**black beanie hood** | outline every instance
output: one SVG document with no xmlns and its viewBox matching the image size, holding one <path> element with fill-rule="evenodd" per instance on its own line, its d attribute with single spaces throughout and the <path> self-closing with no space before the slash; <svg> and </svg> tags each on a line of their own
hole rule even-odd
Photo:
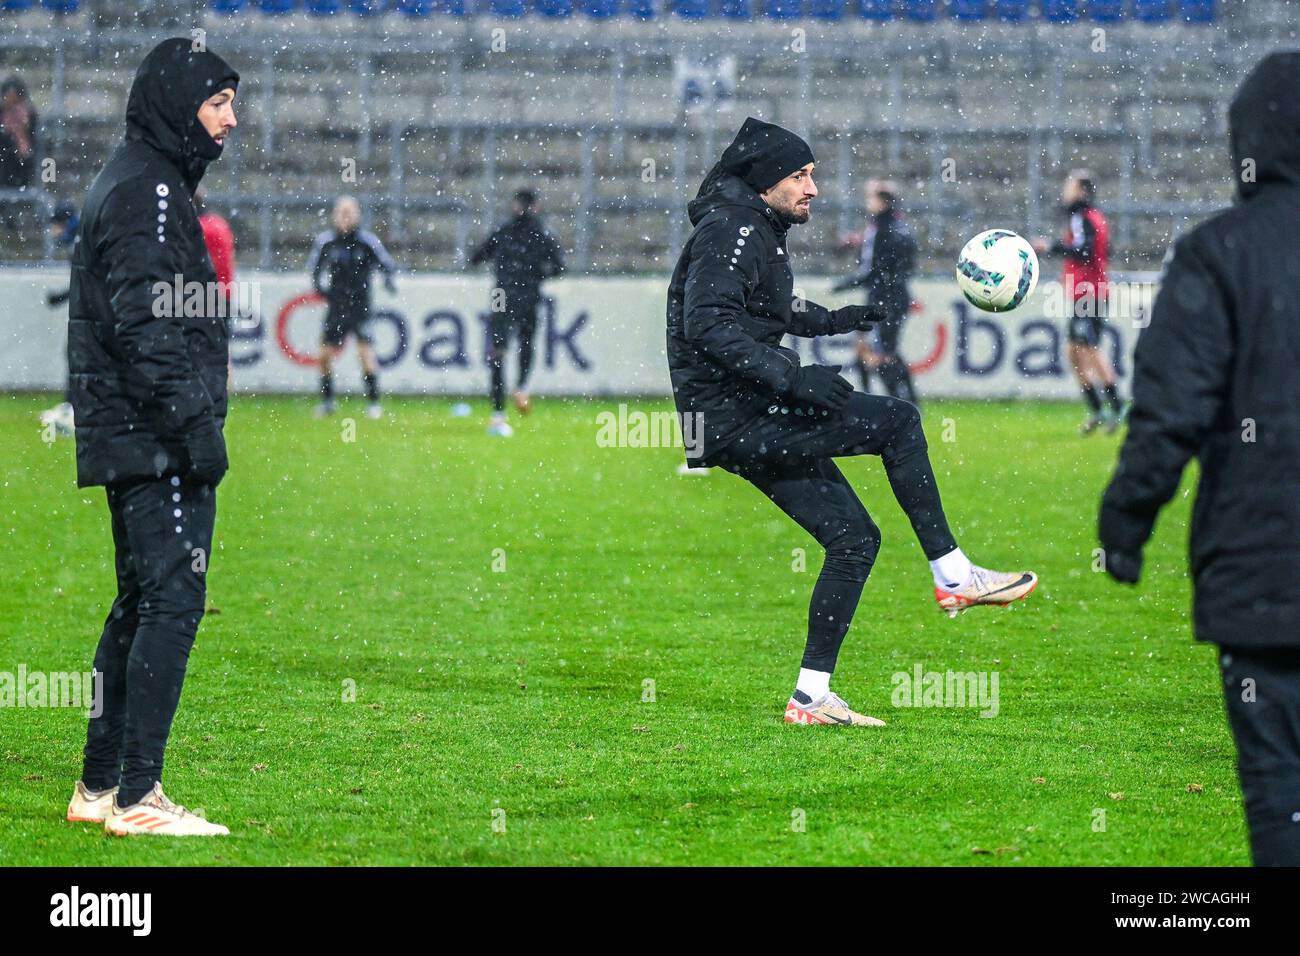
<svg viewBox="0 0 1300 956">
<path fill-rule="evenodd" d="M 219 56 L 207 50 L 195 50 L 191 39 L 173 38 L 158 44 L 146 57 L 138 69 L 129 94 L 126 116 L 126 139 L 144 142 L 165 155 L 177 165 L 192 193 L 210 163 L 221 155 L 223 147 L 207 133 L 197 115 L 202 103 L 222 90 L 238 88 L 239 74 Z"/>
<path fill-rule="evenodd" d="M 1300 51 L 1288 51 L 1270 54 L 1261 61 L 1242 84 L 1232 100 L 1229 110 L 1229 123 L 1237 193 L 1244 199 L 1255 194 L 1264 184 L 1272 182 L 1300 184 Z M 1249 168 L 1255 174 L 1248 179 L 1244 175 Z"/>
<path fill-rule="evenodd" d="M 762 193 L 789 175 L 815 161 L 811 148 L 800 136 L 782 127 L 749 117 L 745 121 L 732 143 L 724 151 L 716 169 L 739 177 L 757 192 Z"/>
</svg>

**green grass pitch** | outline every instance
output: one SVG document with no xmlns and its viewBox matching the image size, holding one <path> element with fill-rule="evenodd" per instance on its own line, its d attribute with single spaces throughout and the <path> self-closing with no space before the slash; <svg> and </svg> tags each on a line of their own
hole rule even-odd
<svg viewBox="0 0 1300 956">
<path fill-rule="evenodd" d="M 678 449 L 597 447 L 597 413 L 618 403 L 542 401 L 509 442 L 485 436 L 486 406 L 457 419 L 448 400 L 390 399 L 384 421 L 366 421 L 355 398 L 333 420 L 312 420 L 310 399 L 236 398 L 227 429 L 234 470 L 222 486 L 208 603 L 169 751 L 166 785 L 170 796 L 232 827 L 232 837 L 216 841 L 114 840 L 62 818 L 78 770 L 85 718 L 75 709 L 0 709 L 0 864 L 527 864 L 1196 865 L 1248 863 L 1245 830 L 1212 649 L 1190 639 L 1185 544 L 1192 475 L 1156 530 L 1142 586 L 1126 591 L 1092 570 L 1096 502 L 1114 460 L 1117 438 L 1076 436 L 1076 406 L 932 401 L 923 409 L 936 470 L 958 541 L 979 564 L 1038 570 L 1043 582 L 1026 603 L 947 618 L 934 607 L 928 569 L 875 457 L 840 462 L 883 531 L 884 545 L 841 656 L 834 687 L 854 705 L 889 721 L 886 730 L 793 727 L 779 721 L 801 657 L 808 594 L 821 560 L 816 545 L 750 486 L 728 474 L 678 478 Z M 75 489 L 72 442 L 42 443 L 36 415 L 50 396 L 0 396 L 0 671 L 86 671 L 114 588 L 103 489 Z M 999 712 L 891 706 L 891 674 L 924 669 L 999 673 Z"/>
</svg>

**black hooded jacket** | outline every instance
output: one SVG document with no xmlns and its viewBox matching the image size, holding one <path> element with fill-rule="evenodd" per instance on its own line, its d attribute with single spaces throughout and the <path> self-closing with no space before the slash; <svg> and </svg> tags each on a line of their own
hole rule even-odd
<svg viewBox="0 0 1300 956">
<path fill-rule="evenodd" d="M 1199 639 L 1227 645 L 1300 645 L 1300 589 L 1294 584 L 1300 555 L 1300 275 L 1300 51 L 1268 56 L 1244 83 L 1231 104 L 1229 117 L 1239 202 L 1179 239 L 1168 261 L 1151 319 L 1137 342 L 1130 423 L 1115 475 L 1103 496 L 1098 533 L 1107 554 L 1139 556 L 1152 531 L 1158 511 L 1175 493 L 1186 463 L 1195 456 L 1201 469 L 1190 534 L 1195 633 Z"/>
<path fill-rule="evenodd" d="M 204 131 L 196 112 L 206 99 L 238 83 L 238 74 L 216 54 L 192 50 L 191 40 L 173 39 L 154 47 L 140 66 L 129 94 L 125 137 L 96 178 L 87 194 L 73 254 L 69 311 L 68 359 L 76 427 L 78 485 L 82 486 L 186 472 L 191 465 L 184 439 L 197 429 L 223 426 L 227 407 L 226 387 L 228 342 L 225 318 L 204 307 L 216 279 L 191 197 L 209 162 L 221 154 L 221 146 Z M 180 276 L 180 310 L 174 291 Z"/>
<path fill-rule="evenodd" d="M 810 338 L 845 331 L 835 313 L 815 303 L 796 298 L 784 220 L 740 177 L 715 167 L 687 208 L 694 228 L 673 271 L 667 302 L 667 357 L 678 414 L 702 413 L 704 455 L 692 464 L 708 464 L 713 457 L 794 386 L 799 363 L 797 352 L 779 345 L 786 334 Z"/>
</svg>

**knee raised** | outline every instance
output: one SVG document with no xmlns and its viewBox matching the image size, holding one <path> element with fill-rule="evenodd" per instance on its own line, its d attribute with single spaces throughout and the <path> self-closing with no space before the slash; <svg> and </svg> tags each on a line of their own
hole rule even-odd
<svg viewBox="0 0 1300 956">
<path fill-rule="evenodd" d="M 864 512 L 846 527 L 845 532 L 827 545 L 826 563 L 864 581 L 874 563 L 881 545 L 881 534 L 879 529 Z"/>
</svg>

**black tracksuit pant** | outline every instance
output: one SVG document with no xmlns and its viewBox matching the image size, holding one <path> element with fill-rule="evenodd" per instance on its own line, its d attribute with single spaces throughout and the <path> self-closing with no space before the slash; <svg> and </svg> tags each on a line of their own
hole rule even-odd
<svg viewBox="0 0 1300 956">
<path fill-rule="evenodd" d="M 511 336 L 517 338 L 519 351 L 519 368 L 516 390 L 524 390 L 535 358 L 533 341 L 538 323 L 540 290 L 507 290 L 504 300 L 505 307 L 503 311 L 491 313 L 489 320 L 489 343 L 488 358 L 491 382 L 491 395 L 494 411 L 504 411 L 506 390 L 504 364 Z"/>
<path fill-rule="evenodd" d="M 881 543 L 880 532 L 832 458 L 868 454 L 881 456 L 893 493 L 909 519 L 928 560 L 952 551 L 957 546 L 948 526 L 928 456 L 928 448 L 916 406 L 897 399 L 854 392 L 847 407 L 838 413 L 777 406 L 711 458 L 712 462 L 750 481 L 826 549 L 825 559 L 810 601 L 807 642 L 802 667 L 831 673 Z"/>
<path fill-rule="evenodd" d="M 120 785 L 119 805 L 126 806 L 141 799 L 161 777 L 165 747 L 181 694 L 188 658 L 205 605 L 206 576 L 215 519 L 215 489 L 180 478 L 170 477 L 112 484 L 106 488 L 114 543 L 118 594 L 105 623 L 93 664 L 102 677 L 102 713 L 89 721 L 82 780 L 93 791 Z"/>
<path fill-rule="evenodd" d="M 1222 647 L 1220 663 L 1229 720 L 1238 750 L 1238 771 L 1243 794 L 1253 859 L 1257 866 L 1300 866 L 1300 648 L 1234 648 Z"/>
<path fill-rule="evenodd" d="M 888 394 L 893 397 L 919 405 L 907 363 L 898 353 L 898 344 L 907 315 L 907 309 L 893 310 L 887 318 L 878 324 L 874 332 L 874 350 L 884 358 L 873 370 L 864 360 L 857 363 L 864 390 L 869 390 L 872 373 L 879 376 Z"/>
</svg>

